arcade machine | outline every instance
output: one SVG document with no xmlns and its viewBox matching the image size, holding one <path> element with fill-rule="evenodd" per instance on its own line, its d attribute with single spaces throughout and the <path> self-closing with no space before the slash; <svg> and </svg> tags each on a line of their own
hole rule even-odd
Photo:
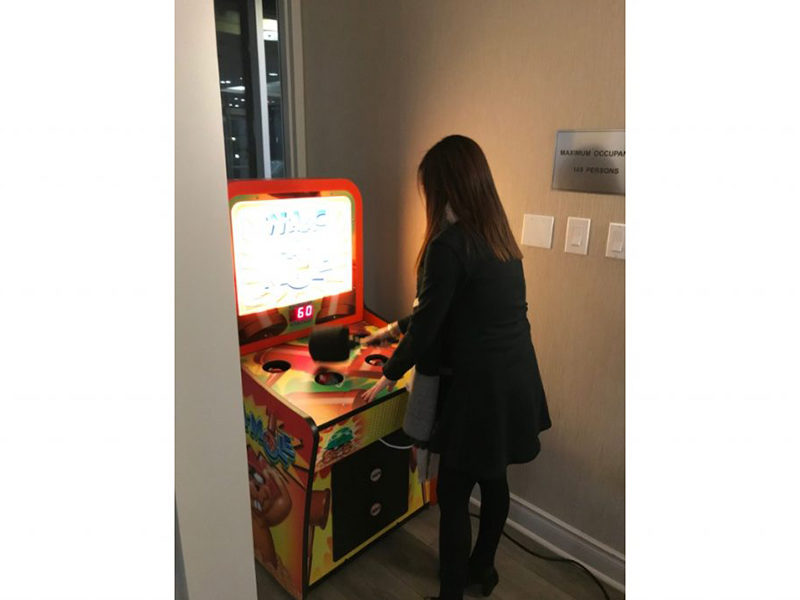
<svg viewBox="0 0 800 600">
<path fill-rule="evenodd" d="M 354 343 L 345 361 L 326 363 L 314 362 L 309 354 L 308 337 L 313 328 L 346 325 L 355 340 L 387 324 L 363 307 L 361 195 L 353 183 L 344 179 L 320 180 L 255 180 L 230 182 L 229 193 L 253 533 L 256 558 L 294 598 L 303 599 L 314 584 L 384 534 L 420 510 L 428 499 L 429 489 L 420 483 L 416 473 L 415 452 L 401 428 L 408 398 L 405 379 L 367 405 L 361 398 L 382 374 L 381 368 L 396 346 L 367 347 Z"/>
</svg>

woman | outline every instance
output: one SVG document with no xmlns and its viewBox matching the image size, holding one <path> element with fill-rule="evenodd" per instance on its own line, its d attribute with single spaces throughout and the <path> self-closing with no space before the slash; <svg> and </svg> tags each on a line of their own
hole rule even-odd
<svg viewBox="0 0 800 600">
<path fill-rule="evenodd" d="M 444 138 L 428 151 L 418 167 L 418 177 L 426 202 L 427 228 L 417 260 L 418 296 L 412 315 L 381 330 L 371 338 L 374 342 L 401 332 L 405 334 L 393 356 L 383 367 L 383 376 L 367 394 L 368 402 L 393 385 L 413 366 L 425 375 L 441 375 L 436 422 L 429 443 L 430 450 L 440 454 L 437 491 L 440 514 L 440 600 L 462 599 L 465 585 L 478 582 L 487 596 L 499 580 L 493 561 L 509 508 L 509 493 L 506 475 L 507 464 L 530 462 L 540 451 L 538 434 L 551 425 L 526 313 L 527 308 L 521 252 L 512 235 L 486 159 L 480 147 L 468 137 L 455 135 Z M 469 500 L 475 482 L 481 487 L 480 533 L 472 553 Z"/>
</svg>

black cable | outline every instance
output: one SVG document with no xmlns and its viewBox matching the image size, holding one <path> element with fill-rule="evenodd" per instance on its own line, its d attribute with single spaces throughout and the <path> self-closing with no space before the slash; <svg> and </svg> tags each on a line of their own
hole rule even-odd
<svg viewBox="0 0 800 600">
<path fill-rule="evenodd" d="M 598 586 L 601 590 L 605 599 L 606 600 L 610 600 L 609 596 L 602 584 L 591 571 L 578 561 L 570 559 L 558 557 L 548 557 L 535 552 L 526 547 L 503 530 L 503 535 L 516 545 L 526 552 L 536 557 L 547 561 L 558 562 L 572 563 L 578 566 L 586 572 Z M 480 519 L 479 515 L 472 513 L 468 513 L 475 518 Z"/>
</svg>

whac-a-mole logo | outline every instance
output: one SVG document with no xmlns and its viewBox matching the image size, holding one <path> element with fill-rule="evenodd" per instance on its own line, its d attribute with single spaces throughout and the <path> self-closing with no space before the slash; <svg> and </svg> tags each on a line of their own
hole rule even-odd
<svg viewBox="0 0 800 600">
<path fill-rule="evenodd" d="M 245 409 L 245 417 L 246 435 L 259 445 L 270 464 L 274 465 L 281 464 L 286 470 L 296 461 L 296 453 L 292 443 L 292 437 L 278 427 L 273 431 L 265 426 L 261 417 Z"/>
<path fill-rule="evenodd" d="M 354 434 L 351 428 L 345 426 L 338 429 L 332 434 L 325 448 L 327 450 L 337 450 L 353 441 L 354 437 Z"/>
<path fill-rule="evenodd" d="M 328 464 L 340 458 L 349 454 L 355 450 L 356 432 L 349 426 L 342 426 L 333 431 L 325 444 L 321 462 L 324 464 Z"/>
<path fill-rule="evenodd" d="M 321 209 L 309 211 L 302 211 L 298 210 L 274 212 L 266 216 L 267 232 L 268 237 L 289 235 L 295 233 L 299 233 L 303 234 L 325 228 L 328 223 L 328 214 L 326 209 L 322 208 Z"/>
</svg>

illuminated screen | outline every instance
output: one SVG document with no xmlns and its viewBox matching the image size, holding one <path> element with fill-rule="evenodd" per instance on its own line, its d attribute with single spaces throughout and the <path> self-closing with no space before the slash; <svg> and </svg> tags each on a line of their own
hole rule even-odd
<svg viewBox="0 0 800 600">
<path fill-rule="evenodd" d="M 307 302 L 353 290 L 352 202 L 348 196 L 329 196 L 283 199 L 248 200 L 235 203 L 231 209 L 231 215 L 239 316 Z"/>
</svg>

